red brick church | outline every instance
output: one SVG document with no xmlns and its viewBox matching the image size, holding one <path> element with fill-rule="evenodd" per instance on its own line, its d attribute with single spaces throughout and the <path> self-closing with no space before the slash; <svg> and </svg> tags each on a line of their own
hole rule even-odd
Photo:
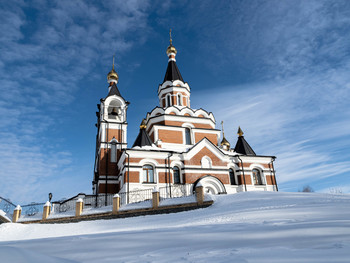
<svg viewBox="0 0 350 263">
<path fill-rule="evenodd" d="M 140 126 L 140 131 L 131 148 L 127 144 L 127 111 L 129 103 L 122 96 L 117 88 L 118 76 L 113 67 L 107 76 L 109 87 L 108 95 L 98 104 L 97 123 L 96 151 L 93 184 L 94 194 L 127 192 L 157 187 L 174 187 L 178 185 L 185 185 L 192 191 L 200 181 L 206 192 L 214 194 L 226 193 L 231 194 L 244 191 L 278 191 L 273 163 L 276 157 L 257 155 L 245 139 L 242 131 L 239 127 L 237 141 L 233 149 L 220 130 L 216 129 L 216 120 L 213 114 L 203 109 L 191 109 L 191 91 L 188 83 L 184 81 L 176 63 L 176 56 L 177 52 L 170 37 L 170 44 L 166 51 L 168 58 L 168 64 L 163 82 L 158 87 L 159 106 L 154 107 L 151 111 L 147 113 Z"/>
</svg>

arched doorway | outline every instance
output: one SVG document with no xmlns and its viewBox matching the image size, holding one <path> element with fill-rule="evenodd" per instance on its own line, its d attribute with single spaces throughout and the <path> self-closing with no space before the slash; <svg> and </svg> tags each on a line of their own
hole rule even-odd
<svg viewBox="0 0 350 263">
<path fill-rule="evenodd" d="M 200 182 L 204 189 L 204 193 L 217 194 L 222 194 L 226 193 L 226 190 L 222 182 L 218 179 L 217 178 L 210 175 L 206 175 L 198 179 L 193 185 L 193 190 L 195 189 L 196 185 Z"/>
</svg>

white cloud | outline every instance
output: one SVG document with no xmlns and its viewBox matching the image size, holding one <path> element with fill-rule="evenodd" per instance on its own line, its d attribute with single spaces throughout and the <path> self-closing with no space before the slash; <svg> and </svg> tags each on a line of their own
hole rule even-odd
<svg viewBox="0 0 350 263">
<path fill-rule="evenodd" d="M 75 186 L 68 182 L 79 180 L 79 173 L 87 173 L 87 169 L 72 163 L 72 157 L 68 150 L 58 145 L 60 138 L 52 138 L 50 134 L 59 124 L 59 111 L 72 102 L 81 86 L 79 82 L 90 78 L 90 73 L 106 59 L 110 60 L 112 55 L 117 51 L 119 56 L 137 43 L 137 38 L 144 39 L 146 34 L 148 1 L 111 1 L 102 5 L 80 1 L 64 1 L 38 2 L 30 6 L 20 1 L 13 6 L 10 2 L 0 12 L 1 47 L 0 58 L 0 90 L 2 95 L 0 99 L 0 170 L 1 190 L 0 195 L 18 202 L 42 200 L 52 182 L 62 182 L 61 186 L 56 188 L 62 195 Z M 90 186 L 90 178 L 86 178 L 86 182 L 80 184 L 85 188 L 86 183 Z M 29 8 L 33 12 L 27 12 Z M 74 176 L 70 177 L 74 171 Z"/>
</svg>

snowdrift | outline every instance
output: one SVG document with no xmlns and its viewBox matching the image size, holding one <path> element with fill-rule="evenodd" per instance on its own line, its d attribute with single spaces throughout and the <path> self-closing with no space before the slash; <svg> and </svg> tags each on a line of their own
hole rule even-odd
<svg viewBox="0 0 350 263">
<path fill-rule="evenodd" d="M 145 262 L 350 262 L 350 195 L 339 195 L 307 193 L 246 192 L 233 195 L 212 196 L 216 203 L 208 208 L 174 214 L 146 216 L 125 219 L 105 220 L 67 224 L 40 224 L 26 225 L 9 223 L 0 225 L 0 262 Z"/>
</svg>

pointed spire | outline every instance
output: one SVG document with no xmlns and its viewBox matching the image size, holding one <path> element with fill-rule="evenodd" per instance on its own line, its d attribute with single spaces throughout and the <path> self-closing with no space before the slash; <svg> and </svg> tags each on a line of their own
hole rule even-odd
<svg viewBox="0 0 350 263">
<path fill-rule="evenodd" d="M 237 133 L 239 137 L 242 137 L 244 133 L 243 132 L 240 127 L 240 125 L 237 132 Z"/>
<path fill-rule="evenodd" d="M 176 60 L 175 57 L 177 52 L 176 48 L 172 45 L 172 41 L 171 28 L 169 32 L 170 40 L 170 44 L 168 47 L 166 52 L 169 58 L 168 61 L 168 65 L 164 79 L 164 81 L 162 82 L 168 81 L 181 80 L 183 83 L 184 81 L 178 68 L 176 64 Z"/>
<path fill-rule="evenodd" d="M 115 60 L 115 55 L 113 55 L 113 61 L 112 70 L 108 73 L 107 78 L 108 83 L 115 82 L 113 83 L 117 83 L 119 78 L 118 74 L 117 73 L 114 68 Z"/>
<path fill-rule="evenodd" d="M 236 145 L 234 149 L 235 152 L 245 155 L 251 155 L 255 156 L 256 154 L 254 151 L 245 139 L 243 135 L 243 132 L 239 126 L 237 133 L 239 137 L 238 137 Z"/>
<path fill-rule="evenodd" d="M 147 146 L 151 146 L 153 145 L 152 141 L 149 136 L 146 130 L 146 121 L 147 120 L 143 119 L 140 126 L 140 130 L 138 135 L 132 147 L 136 147 L 136 146 L 140 147 Z"/>
</svg>

